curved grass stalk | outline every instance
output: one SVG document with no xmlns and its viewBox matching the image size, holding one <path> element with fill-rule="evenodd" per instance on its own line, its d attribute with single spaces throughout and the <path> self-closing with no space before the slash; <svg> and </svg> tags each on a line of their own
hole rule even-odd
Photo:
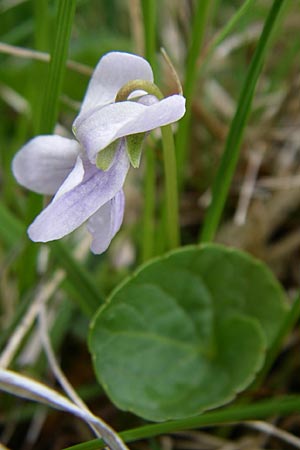
<svg viewBox="0 0 300 450">
<path fill-rule="evenodd" d="M 274 0 L 266 21 L 247 74 L 243 85 L 235 115 L 232 121 L 221 162 L 212 189 L 212 201 L 205 218 L 200 240 L 203 242 L 208 242 L 213 240 L 221 217 L 228 194 L 230 186 L 238 160 L 244 131 L 250 111 L 256 85 L 262 69 L 264 59 L 269 41 L 276 22 L 276 20 L 282 7 L 285 2 L 284 0 Z"/>
</svg>

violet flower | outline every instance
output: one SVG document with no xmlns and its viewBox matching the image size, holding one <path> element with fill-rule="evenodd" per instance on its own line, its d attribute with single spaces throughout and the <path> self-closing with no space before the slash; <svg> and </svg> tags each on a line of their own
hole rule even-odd
<svg viewBox="0 0 300 450">
<path fill-rule="evenodd" d="M 149 63 L 141 57 L 127 53 L 113 52 L 105 55 L 101 58 L 92 76 L 79 114 L 75 120 L 73 130 L 77 140 L 54 135 L 45 135 L 36 137 L 29 141 L 15 156 L 12 165 L 14 176 L 21 185 L 38 193 L 54 196 L 51 202 L 36 218 L 28 230 L 29 237 L 36 242 L 45 242 L 62 238 L 86 222 L 88 231 L 92 234 L 91 251 L 97 254 L 104 252 L 121 226 L 124 212 L 124 196 L 122 188 L 131 163 L 136 168 L 139 164 L 141 142 L 146 132 L 179 120 L 185 114 L 185 99 L 180 95 L 174 95 L 160 100 L 139 87 L 144 83 L 151 86 L 153 82 L 153 74 Z M 124 101 L 118 101 L 118 94 L 122 87 L 128 85 L 133 80 L 138 81 L 137 88 L 130 92 Z"/>
</svg>

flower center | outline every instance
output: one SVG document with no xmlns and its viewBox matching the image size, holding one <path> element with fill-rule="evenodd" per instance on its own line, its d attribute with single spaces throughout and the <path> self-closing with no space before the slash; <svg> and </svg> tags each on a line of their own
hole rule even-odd
<svg viewBox="0 0 300 450">
<path fill-rule="evenodd" d="M 163 94 L 162 93 L 158 87 L 153 83 L 149 81 L 140 79 L 135 79 L 137 80 L 132 80 L 125 84 L 118 92 L 115 98 L 115 102 L 117 102 L 126 101 L 131 93 L 138 90 L 142 90 L 157 97 L 160 100 L 164 98 Z"/>
<path fill-rule="evenodd" d="M 154 96 L 159 100 L 163 99 L 164 97 L 159 88 L 153 83 L 149 81 L 140 79 L 130 81 L 120 88 L 115 98 L 115 102 L 119 102 L 126 101 L 132 92 L 142 90 Z M 137 168 L 139 166 L 142 149 L 142 144 L 146 133 L 137 133 L 127 136 L 126 137 L 126 148 L 129 159 L 133 167 Z M 110 168 L 115 156 L 118 146 L 118 139 L 97 153 L 96 166 L 100 169 L 105 171 Z"/>
</svg>

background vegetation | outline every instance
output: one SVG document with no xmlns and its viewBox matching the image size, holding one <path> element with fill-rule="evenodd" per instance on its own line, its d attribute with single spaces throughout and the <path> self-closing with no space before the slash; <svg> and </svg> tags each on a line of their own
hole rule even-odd
<svg viewBox="0 0 300 450">
<path fill-rule="evenodd" d="M 183 245 L 198 242 L 211 198 L 211 188 L 219 166 L 236 109 L 244 101 L 240 96 L 265 22 L 273 3 L 269 0 L 161 0 L 76 0 L 74 20 L 71 0 L 68 22 L 59 24 L 57 14 L 62 2 L 48 0 L 0 0 L 0 173 L 1 191 L 0 216 L 0 365 L 36 377 L 55 387 L 55 382 L 43 352 L 36 318 L 38 305 L 42 302 L 47 306 L 48 326 L 52 343 L 63 370 L 80 395 L 96 413 L 119 431 L 142 425 L 143 421 L 135 416 L 118 411 L 105 396 L 95 379 L 86 345 L 89 316 L 114 287 L 142 261 L 164 252 L 166 248 L 163 225 L 163 165 L 160 139 L 155 134 L 149 139 L 144 153 L 142 170 L 130 172 L 126 185 L 126 222 L 105 256 L 94 256 L 89 252 L 86 237 L 80 230 L 62 243 L 52 243 L 44 247 L 30 243 L 25 230 L 42 206 L 42 198 L 19 187 L 11 174 L 11 160 L 18 149 L 30 138 L 41 133 L 51 133 L 54 123 L 58 132 L 69 134 L 93 68 L 104 53 L 114 50 L 133 52 L 147 57 L 152 63 L 157 83 L 166 96 L 177 91 L 176 83 L 159 50 L 164 47 L 181 79 L 188 102 L 187 116 L 177 127 L 177 153 L 180 188 L 180 221 Z M 247 251 L 267 263 L 288 292 L 290 299 L 294 298 L 299 287 L 300 203 L 300 131 L 299 60 L 300 38 L 300 4 L 298 0 L 282 0 L 282 6 L 266 50 L 266 56 L 255 94 L 241 146 L 241 152 L 228 195 L 225 190 L 226 206 L 214 240 Z M 204 425 L 230 421 L 236 424 L 165 435 L 163 428 L 153 435 L 159 435 L 130 446 L 141 449 L 279 449 L 300 448 L 300 399 L 292 407 L 278 411 L 277 394 L 299 394 L 299 327 L 294 327 L 299 311 L 297 302 L 284 341 L 276 351 L 279 355 L 264 382 L 254 386 L 246 399 L 254 408 L 252 413 L 229 416 L 198 424 Z M 71 416 L 0 393 L 0 446 L 15 449 L 61 449 L 93 438 L 89 429 Z M 273 396 L 275 403 L 261 413 L 257 402 Z M 270 422 L 245 422 L 246 419 L 262 419 L 271 417 Z M 57 79 L 48 81 L 50 65 Z M 49 53 L 56 59 L 56 66 L 49 64 Z M 66 50 L 69 54 L 66 70 L 63 61 Z M 61 33 L 59 45 L 55 47 L 57 33 Z M 19 340 L 14 348 L 11 340 L 17 336 Z"/>
</svg>

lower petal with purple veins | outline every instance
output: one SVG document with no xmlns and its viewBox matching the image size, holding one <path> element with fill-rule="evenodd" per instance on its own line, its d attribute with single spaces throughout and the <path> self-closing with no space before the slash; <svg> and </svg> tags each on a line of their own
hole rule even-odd
<svg viewBox="0 0 300 450">
<path fill-rule="evenodd" d="M 65 180 L 63 184 L 61 185 L 54 198 L 53 201 L 57 201 L 62 195 L 74 188 L 82 182 L 84 177 L 84 168 L 82 160 L 83 159 L 79 156 L 78 155 L 75 165 L 73 169 Z"/>
<path fill-rule="evenodd" d="M 59 239 L 68 234 L 80 226 L 116 195 L 122 189 L 129 167 L 129 162 L 124 143 L 117 152 L 114 163 L 108 171 L 101 171 L 88 162 L 84 162 L 84 177 L 81 183 L 64 193 L 58 198 L 51 202 L 48 206 L 35 220 L 31 225 L 28 230 L 29 237 L 34 241 L 39 242 L 44 242 Z"/>
</svg>

